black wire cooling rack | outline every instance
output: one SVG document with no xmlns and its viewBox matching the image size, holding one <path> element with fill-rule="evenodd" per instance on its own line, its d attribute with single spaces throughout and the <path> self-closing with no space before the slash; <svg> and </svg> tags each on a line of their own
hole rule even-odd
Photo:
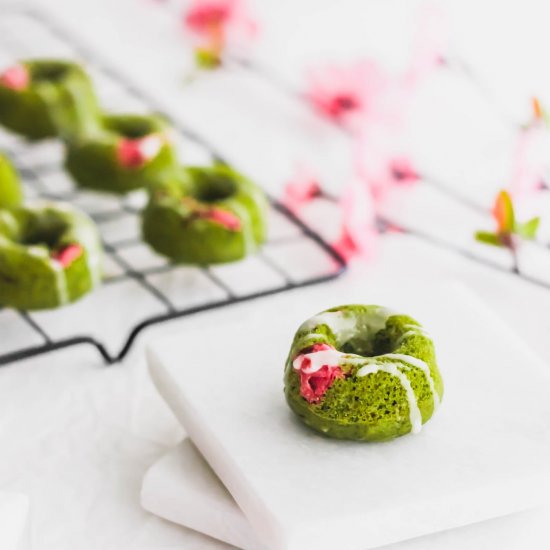
<svg viewBox="0 0 550 550">
<path fill-rule="evenodd" d="M 317 233 L 276 200 L 270 199 L 271 233 L 265 246 L 259 254 L 238 263 L 203 268 L 173 265 L 149 250 L 139 237 L 139 213 L 145 197 L 139 192 L 124 198 L 113 197 L 75 190 L 62 168 L 63 148 L 57 141 L 31 144 L 0 130 L 0 149 L 7 152 L 20 170 L 28 198 L 33 198 L 69 201 L 87 211 L 98 225 L 103 236 L 106 256 L 106 278 L 101 288 L 79 302 L 57 310 L 34 313 L 0 309 L 0 365 L 84 343 L 95 347 L 107 364 L 118 362 L 127 355 L 139 334 L 151 325 L 233 304 L 331 280 L 339 276 L 347 268 L 344 259 Z M 34 9 L 0 6 L 0 66 L 26 57 L 48 57 L 71 58 L 83 62 L 90 72 L 106 109 L 130 111 L 140 109 L 171 114 L 152 97 L 131 82 L 50 16 Z M 173 120 L 179 145 L 188 155 L 191 150 L 202 162 L 223 161 L 223 156 L 197 134 L 184 125 Z"/>
</svg>

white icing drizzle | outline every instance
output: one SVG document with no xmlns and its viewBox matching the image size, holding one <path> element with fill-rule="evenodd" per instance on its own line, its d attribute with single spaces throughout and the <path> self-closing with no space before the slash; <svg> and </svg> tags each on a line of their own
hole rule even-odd
<svg viewBox="0 0 550 550">
<path fill-rule="evenodd" d="M 49 262 L 55 274 L 55 277 L 57 292 L 60 304 L 64 304 L 68 303 L 69 299 L 69 295 L 67 286 L 67 282 L 65 272 L 63 266 L 57 261 L 53 259 Z"/>
<path fill-rule="evenodd" d="M 404 340 L 411 336 L 423 336 L 428 338 L 430 337 L 427 331 L 422 327 L 417 325 L 407 324 L 403 327 L 410 328 L 400 336 L 397 341 L 395 345 L 396 348 L 402 344 Z"/>
<path fill-rule="evenodd" d="M 49 255 L 48 251 L 45 247 L 36 245 L 34 246 L 28 246 L 26 250 L 28 254 L 36 257 L 42 259 L 48 259 Z"/>
<path fill-rule="evenodd" d="M 355 334 L 360 333 L 364 334 L 371 332 L 374 334 L 385 327 L 387 319 L 394 313 L 388 309 L 379 306 L 376 311 L 358 314 L 354 312 L 345 310 L 341 311 L 324 312 L 316 315 L 302 324 L 299 330 L 310 332 L 320 325 L 327 325 L 335 337 L 338 345 L 340 345 L 352 338 Z"/>
<path fill-rule="evenodd" d="M 356 375 L 360 377 L 382 371 L 382 372 L 386 372 L 398 378 L 406 393 L 409 409 L 409 417 L 412 427 L 411 432 L 415 434 L 419 433 L 422 428 L 422 417 L 419 409 L 416 395 L 407 376 L 399 370 L 399 364 L 393 363 L 378 363 L 367 364 L 359 369 Z"/>
<path fill-rule="evenodd" d="M 236 213 L 237 213 L 241 223 L 241 230 L 243 237 L 244 247 L 246 256 L 253 253 L 257 248 L 254 236 L 254 230 L 250 214 L 246 208 L 236 201 L 231 201 L 231 209 Z"/>
<path fill-rule="evenodd" d="M 318 339 L 327 340 L 327 336 L 325 334 L 321 333 L 309 333 L 305 335 L 302 338 L 306 340 L 313 339 Z"/>
<path fill-rule="evenodd" d="M 391 353 L 383 355 L 382 357 L 400 361 L 407 364 L 420 369 L 423 371 L 428 382 L 433 398 L 434 406 L 434 410 L 437 410 L 440 404 L 440 399 L 439 395 L 435 389 L 434 381 L 429 368 L 428 364 L 424 361 L 413 356 L 404 354 L 396 354 Z"/>
<path fill-rule="evenodd" d="M 318 371 L 325 365 L 334 366 L 338 366 L 342 364 L 360 364 L 365 362 L 365 358 L 354 354 L 346 354 L 333 349 L 326 350 L 322 350 L 305 354 L 301 354 L 296 357 L 293 362 L 293 368 L 296 370 L 300 370 L 306 374 L 310 374 Z M 304 357 L 305 358 L 309 359 L 310 365 L 305 368 L 301 368 Z"/>
<path fill-rule="evenodd" d="M 409 324 L 405 324 L 402 326 L 410 331 L 416 331 L 421 333 L 426 336 L 430 336 L 427 330 L 423 327 L 419 325 Z"/>
<path fill-rule="evenodd" d="M 98 286 L 101 280 L 101 259 L 99 253 L 95 254 L 90 254 L 89 250 L 84 250 L 83 252 L 87 268 L 90 278 L 92 289 Z"/>
</svg>

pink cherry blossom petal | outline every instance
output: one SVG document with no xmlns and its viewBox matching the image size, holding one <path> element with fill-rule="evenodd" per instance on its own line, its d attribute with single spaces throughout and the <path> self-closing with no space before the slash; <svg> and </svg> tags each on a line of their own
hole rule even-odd
<svg viewBox="0 0 550 550">
<path fill-rule="evenodd" d="M 310 202 L 321 194 L 321 188 L 318 179 L 311 170 L 301 165 L 297 165 L 295 172 L 291 179 L 285 184 L 282 203 L 293 212 L 298 212 L 302 207 Z"/>
<path fill-rule="evenodd" d="M 414 166 L 411 159 L 403 156 L 395 156 L 389 163 L 390 170 L 393 180 L 397 184 L 408 184 L 417 182 L 419 179 L 419 175 Z"/>
<path fill-rule="evenodd" d="M 416 183 L 421 179 L 412 159 L 404 153 L 405 147 L 400 145 L 400 134 L 396 129 L 382 125 L 371 125 L 355 139 L 354 156 L 356 173 L 370 188 L 376 202 L 380 203 L 387 197 L 391 190 Z"/>
<path fill-rule="evenodd" d="M 542 122 L 534 122 L 528 128 L 521 130 L 517 138 L 514 154 L 513 165 L 510 189 L 512 194 L 516 197 L 527 195 L 540 189 L 541 185 L 544 181 L 550 167 L 549 155 L 550 147 L 550 134 L 548 130 Z"/>
<path fill-rule="evenodd" d="M 30 82 L 30 75 L 28 70 L 25 66 L 18 64 L 6 69 L 0 76 L 0 85 L 7 88 L 17 91 L 21 91 L 27 88 Z"/>
<path fill-rule="evenodd" d="M 438 5 L 433 2 L 427 2 L 418 9 L 412 48 L 412 58 L 408 68 L 404 75 L 403 86 L 411 88 L 415 87 L 419 81 L 443 63 L 447 54 L 449 46 L 449 24 L 447 16 Z"/>
<path fill-rule="evenodd" d="M 335 244 L 336 248 L 344 258 L 349 259 L 353 257 L 358 257 L 365 259 L 372 257 L 376 244 L 378 233 L 376 229 L 376 211 L 374 199 L 368 185 L 363 181 L 356 179 L 344 190 L 340 203 L 342 218 L 342 227 L 340 239 Z"/>
<path fill-rule="evenodd" d="M 307 87 L 305 95 L 316 109 L 323 115 L 334 122 L 341 123 L 348 126 L 355 126 L 370 115 L 375 116 L 380 106 L 381 100 L 389 81 L 388 76 L 377 63 L 371 60 L 362 60 L 349 65 L 339 65 L 335 64 L 314 68 L 307 73 Z"/>
<path fill-rule="evenodd" d="M 197 46 L 204 50 L 220 55 L 226 47 L 239 47 L 251 40 L 257 34 L 257 24 L 249 14 L 244 0 L 193 0 L 183 15 L 183 23 L 185 28 L 195 40 Z"/>
</svg>

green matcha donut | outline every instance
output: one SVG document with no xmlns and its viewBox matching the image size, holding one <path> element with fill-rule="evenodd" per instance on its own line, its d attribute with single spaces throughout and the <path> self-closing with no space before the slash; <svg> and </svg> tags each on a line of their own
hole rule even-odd
<svg viewBox="0 0 550 550">
<path fill-rule="evenodd" d="M 0 155 L 0 209 L 7 208 L 14 208 L 20 205 L 23 199 L 23 192 L 19 177 L 15 169 L 7 157 L 1 154 Z"/>
<path fill-rule="evenodd" d="M 409 433 L 418 433 L 437 408 L 443 395 L 443 383 L 437 366 L 433 342 L 419 323 L 407 315 L 398 314 L 380 306 L 366 305 L 349 305 L 333 308 L 323 312 L 303 323 L 296 333 L 285 368 L 285 395 L 290 408 L 310 427 L 330 437 L 366 441 L 384 441 Z"/>
<path fill-rule="evenodd" d="M 99 283 L 101 276 L 102 249 L 98 232 L 93 222 L 83 213 L 64 203 L 38 203 L 12 210 L 0 210 L 0 305 L 25 310 L 33 310 L 54 308 L 76 300 L 90 291 Z"/>
<path fill-rule="evenodd" d="M 86 73 L 77 64 L 53 60 L 23 61 L 0 74 L 0 123 L 10 130 L 31 140 L 37 140 L 54 137 L 72 138 L 81 133 L 88 133 L 98 126 L 98 106 L 92 85 Z"/>
<path fill-rule="evenodd" d="M 261 189 L 242 175 L 225 165 L 215 165 L 211 167 L 192 167 L 182 169 L 179 178 L 152 188 L 150 201 L 143 214 L 142 230 L 144 239 L 158 252 L 177 262 L 207 265 L 238 260 L 257 250 L 266 237 L 267 200 Z"/>
<path fill-rule="evenodd" d="M 123 194 L 133 190 L 155 184 L 166 179 L 178 169 L 176 154 L 170 140 L 170 128 L 164 119 L 156 116 L 124 115 L 108 115 L 101 118 L 101 130 L 68 143 L 65 167 L 79 186 L 100 191 Z"/>
</svg>

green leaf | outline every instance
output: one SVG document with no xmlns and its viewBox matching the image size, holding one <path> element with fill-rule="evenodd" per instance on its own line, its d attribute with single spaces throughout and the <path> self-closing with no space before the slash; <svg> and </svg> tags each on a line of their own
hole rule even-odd
<svg viewBox="0 0 550 550">
<path fill-rule="evenodd" d="M 202 49 L 200 48 L 195 50 L 195 60 L 198 67 L 204 69 L 213 69 L 219 67 L 221 64 L 221 60 L 218 54 L 212 51 L 207 49 Z"/>
<path fill-rule="evenodd" d="M 477 231 L 475 234 L 475 239 L 481 243 L 490 245 L 495 246 L 502 247 L 504 246 L 497 234 L 485 231 Z"/>
<path fill-rule="evenodd" d="M 510 233 L 514 231 L 515 225 L 515 218 L 512 200 L 508 192 L 503 189 L 498 195 L 493 208 L 493 213 L 498 225 L 498 233 Z"/>
<path fill-rule="evenodd" d="M 525 239 L 529 240 L 533 240 L 536 236 L 539 227 L 540 221 L 540 217 L 536 217 L 524 223 L 516 223 L 515 233 Z"/>
</svg>

